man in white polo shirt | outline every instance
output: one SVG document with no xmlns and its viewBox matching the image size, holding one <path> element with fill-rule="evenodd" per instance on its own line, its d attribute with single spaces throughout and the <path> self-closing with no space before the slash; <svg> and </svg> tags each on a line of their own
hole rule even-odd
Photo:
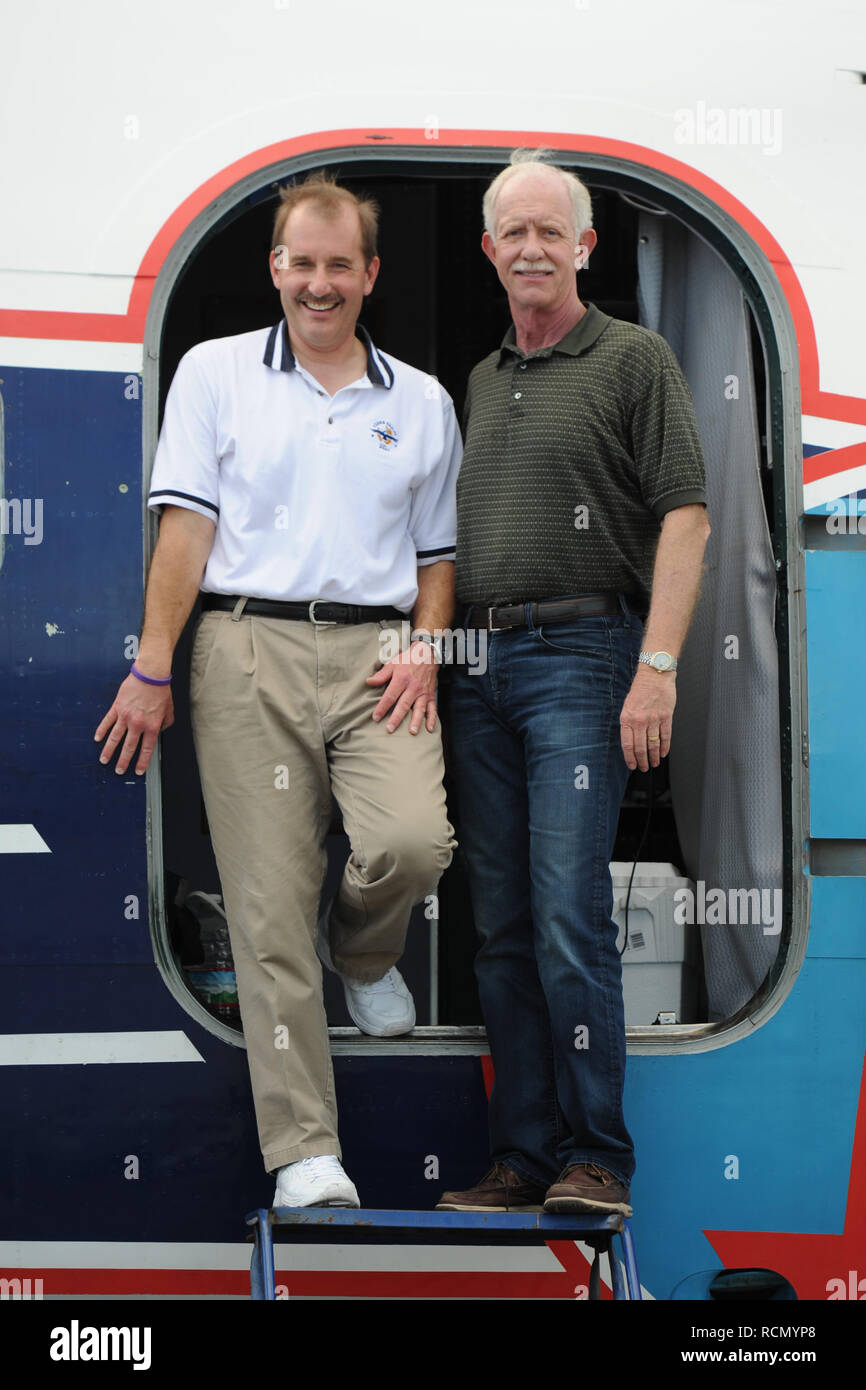
<svg viewBox="0 0 866 1390">
<path fill-rule="evenodd" d="M 175 645 L 201 588 L 204 602 L 191 657 L 191 712 L 203 791 L 229 924 L 265 1169 L 278 1174 L 274 1205 L 360 1205 L 356 1190 L 341 1166 L 333 1078 L 317 951 L 317 922 L 333 790 L 352 846 L 339 893 L 318 927 L 318 954 L 343 977 L 349 1011 L 362 1030 L 382 1036 L 405 1032 L 415 1024 L 414 1002 L 394 965 L 403 950 L 411 906 L 434 889 L 455 845 L 446 813 L 434 688 L 441 651 L 433 635 L 452 619 L 456 478 L 462 450 L 452 402 L 434 380 L 378 351 L 356 319 L 378 273 L 375 205 L 316 175 L 282 193 L 269 265 L 286 316 L 272 328 L 198 344 L 181 361 L 168 396 L 147 505 L 161 514 L 138 657 L 96 733 L 106 764 L 119 747 L 116 772 L 124 773 L 142 740 L 135 771 L 145 772 L 159 731 L 173 721 L 169 670 Z M 382 633 L 412 616 L 412 641 L 381 666 Z"/>
</svg>

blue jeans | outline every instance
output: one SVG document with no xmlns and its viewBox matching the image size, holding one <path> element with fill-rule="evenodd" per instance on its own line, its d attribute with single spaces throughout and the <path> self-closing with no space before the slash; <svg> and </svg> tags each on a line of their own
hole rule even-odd
<svg viewBox="0 0 866 1390">
<path fill-rule="evenodd" d="M 636 668 L 644 623 L 623 606 L 623 614 L 489 633 L 485 674 L 454 668 L 449 726 L 459 842 L 465 851 L 475 920 L 480 939 L 475 972 L 496 1075 L 488 1108 L 492 1159 L 503 1159 L 526 1179 L 548 1186 L 570 1163 L 594 1162 L 628 1185 L 634 1170 L 633 1144 L 621 1113 L 626 1053 L 621 967 L 612 915 L 612 887 L 609 868 L 628 771 L 620 745 L 619 716 Z"/>
</svg>

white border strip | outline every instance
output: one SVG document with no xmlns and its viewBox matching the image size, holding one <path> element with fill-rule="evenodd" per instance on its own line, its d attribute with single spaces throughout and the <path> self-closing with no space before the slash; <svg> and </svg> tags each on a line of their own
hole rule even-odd
<svg viewBox="0 0 866 1390">
<path fill-rule="evenodd" d="M 276 1274 L 311 1272 L 391 1272 L 423 1275 L 428 1272 L 538 1274 L 563 1274 L 563 1266 L 548 1245 L 384 1245 L 334 1244 L 319 1242 L 308 1245 L 277 1244 L 274 1249 Z M 249 1244 L 174 1242 L 0 1241 L 0 1270 L 11 1276 L 16 1269 L 40 1270 L 46 1274 L 52 1269 L 73 1270 L 97 1269 L 170 1270 L 250 1270 L 251 1248 Z M 590 1265 L 595 1252 L 581 1241 L 573 1242 Z M 610 1288 L 607 1262 L 602 1259 L 601 1285 Z M 654 1300 L 654 1295 L 641 1284 L 643 1299 Z"/>
<path fill-rule="evenodd" d="M 138 1032 L 0 1034 L 0 1066 L 69 1065 L 186 1062 L 205 1062 L 203 1058 L 182 1030 Z"/>
<path fill-rule="evenodd" d="M 309 1245 L 275 1245 L 275 1269 L 282 1271 L 344 1271 L 421 1272 L 432 1270 L 557 1274 L 563 1267 L 547 1246 L 377 1245 L 316 1243 Z M 71 1242 L 12 1241 L 0 1243 L 0 1269 L 30 1268 L 45 1271 L 52 1269 L 217 1270 L 250 1270 L 250 1244 L 202 1243 Z"/>
<path fill-rule="evenodd" d="M 866 425 L 833 420 L 803 414 L 802 421 L 802 435 L 804 444 L 826 449 L 840 448 L 866 441 Z"/>
<path fill-rule="evenodd" d="M 0 824 L 0 854 L 7 853 L 53 853 L 33 824 L 21 823 L 19 824 Z"/>
<path fill-rule="evenodd" d="M 141 374 L 143 366 L 143 345 L 135 343 L 119 343 L 82 340 L 60 340 L 29 338 L 0 337 L 0 363 L 6 367 L 115 372 Z"/>
</svg>

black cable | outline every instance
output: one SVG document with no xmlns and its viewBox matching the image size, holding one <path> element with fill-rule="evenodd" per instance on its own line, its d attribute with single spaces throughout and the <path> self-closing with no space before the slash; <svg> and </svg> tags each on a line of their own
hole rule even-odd
<svg viewBox="0 0 866 1390">
<path fill-rule="evenodd" d="M 637 863 L 640 859 L 641 852 L 646 841 L 651 819 L 654 801 L 653 768 L 651 764 L 648 769 L 649 777 L 649 791 L 646 818 L 642 835 L 636 851 L 629 880 L 625 905 L 625 931 L 623 945 L 619 953 L 621 958 L 628 947 L 628 920 L 631 889 Z"/>
</svg>

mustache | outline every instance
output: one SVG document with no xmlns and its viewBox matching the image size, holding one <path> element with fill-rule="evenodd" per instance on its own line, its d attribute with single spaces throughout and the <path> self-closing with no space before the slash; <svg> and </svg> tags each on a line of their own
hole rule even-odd
<svg viewBox="0 0 866 1390">
<path fill-rule="evenodd" d="M 537 273 L 548 272 L 554 272 L 555 268 L 552 264 L 546 261 L 532 261 L 520 260 L 512 265 L 511 269 L 515 272 L 524 271 Z"/>
</svg>

